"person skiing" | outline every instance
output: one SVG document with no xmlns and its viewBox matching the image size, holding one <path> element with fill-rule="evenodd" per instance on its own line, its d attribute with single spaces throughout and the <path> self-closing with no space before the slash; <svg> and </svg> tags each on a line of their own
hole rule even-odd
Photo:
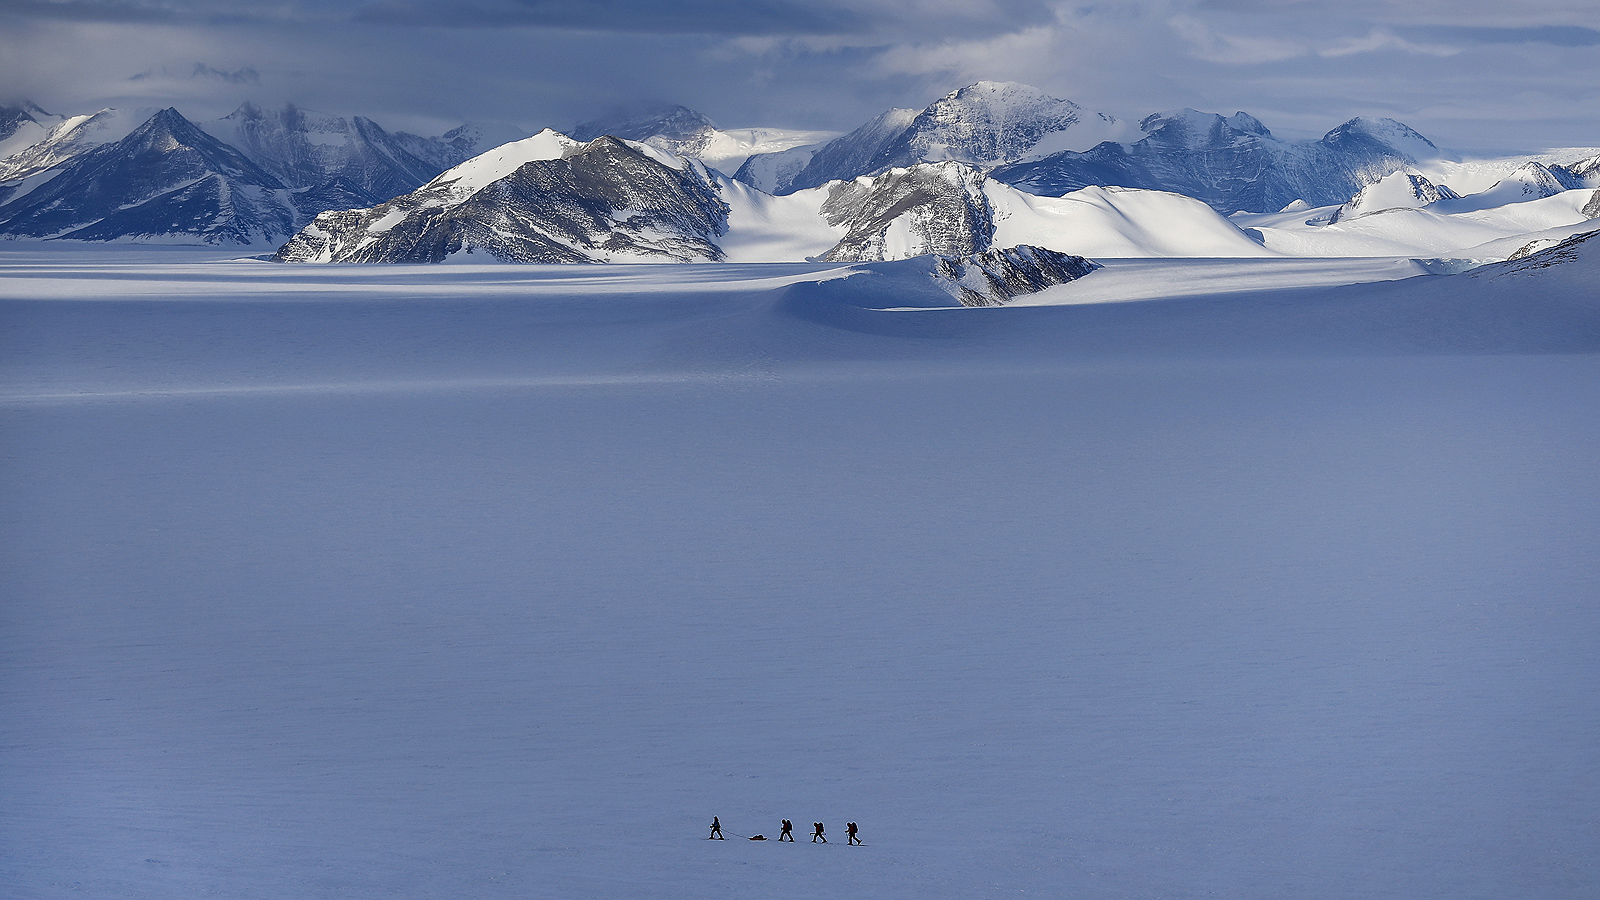
<svg viewBox="0 0 1600 900">
<path fill-rule="evenodd" d="M 710 827 L 711 833 L 708 839 L 713 839 L 724 840 L 721 830 L 719 818 L 715 815 Z"/>
<path fill-rule="evenodd" d="M 847 827 L 848 840 L 846 844 L 862 844 L 857 835 L 857 825 L 853 822 L 848 822 Z"/>
<path fill-rule="evenodd" d="M 784 818 L 781 822 L 781 831 L 779 841 L 787 840 L 794 843 L 792 832 L 792 822 Z"/>
<path fill-rule="evenodd" d="M 827 843 L 824 833 L 824 825 L 820 822 L 814 822 L 814 830 L 812 838 L 813 843 L 820 841 L 823 843 Z"/>
</svg>

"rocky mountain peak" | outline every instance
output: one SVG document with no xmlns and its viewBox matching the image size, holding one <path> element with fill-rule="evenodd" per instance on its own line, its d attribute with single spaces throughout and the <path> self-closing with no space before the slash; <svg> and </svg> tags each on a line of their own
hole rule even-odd
<svg viewBox="0 0 1600 900">
<path fill-rule="evenodd" d="M 1352 119 L 1331 130 L 1321 139 L 1322 143 L 1332 148 L 1347 152 L 1390 153 L 1417 162 L 1437 158 L 1439 154 L 1438 148 L 1424 136 L 1404 124 L 1393 119 L 1360 116 Z"/>
<path fill-rule="evenodd" d="M 1074 127 L 1084 120 L 1086 112 L 1074 102 L 1055 98 L 1032 86 L 1008 82 L 980 82 L 949 93 L 918 113 L 900 136 L 873 159 L 870 171 L 925 162 L 952 160 L 982 167 L 1013 161 L 1025 155 L 1047 135 Z"/>
</svg>

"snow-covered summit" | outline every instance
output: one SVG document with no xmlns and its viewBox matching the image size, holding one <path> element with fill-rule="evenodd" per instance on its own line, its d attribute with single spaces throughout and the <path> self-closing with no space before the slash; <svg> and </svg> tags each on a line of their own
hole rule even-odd
<svg viewBox="0 0 1600 900">
<path fill-rule="evenodd" d="M 492 182 L 508 175 L 528 162 L 561 159 L 568 151 L 586 143 L 546 127 L 535 135 L 499 146 L 459 164 L 434 177 L 424 186 L 424 190 L 447 191 L 452 197 L 465 198 Z"/>
<path fill-rule="evenodd" d="M 1328 224 L 1398 208 L 1421 208 L 1442 200 L 1458 199 L 1458 195 L 1447 186 L 1435 184 L 1421 174 L 1401 171 L 1393 173 L 1365 187 L 1336 211 L 1328 220 Z"/>
<path fill-rule="evenodd" d="M 347 118 L 290 105 L 268 110 L 247 102 L 227 117 L 200 125 L 206 132 L 239 150 L 288 186 L 299 188 L 317 187 L 337 178 L 357 189 L 373 204 L 416 188 L 438 173 L 442 165 L 460 161 L 458 152 L 444 144 L 426 150 L 419 145 L 427 139 L 402 140 L 361 115 Z"/>
<path fill-rule="evenodd" d="M 1072 101 L 1055 98 L 1028 84 L 984 81 L 951 92 L 920 111 L 899 138 L 873 160 L 874 169 L 950 159 L 983 168 L 1023 158 L 1048 135 L 1073 129 L 1083 123 L 1096 122 L 1106 127 L 1115 121 L 1109 117 L 1087 111 Z"/>
<path fill-rule="evenodd" d="M 1374 152 L 1399 155 L 1415 163 L 1437 159 L 1441 152 L 1431 141 L 1405 124 L 1389 118 L 1357 116 L 1327 133 L 1321 140 L 1324 145 L 1349 152 Z"/>
<path fill-rule="evenodd" d="M 672 105 L 629 115 L 620 115 L 581 123 L 570 130 L 571 136 L 582 142 L 606 135 L 651 146 L 679 157 L 696 159 L 708 166 L 729 174 L 735 173 L 754 155 L 778 154 L 797 147 L 810 146 L 835 137 L 838 133 L 778 128 L 750 128 L 722 129 L 702 113 L 680 105 Z"/>
<path fill-rule="evenodd" d="M 1485 201 L 1491 201 L 1494 206 L 1553 196 L 1567 189 L 1549 168 L 1539 162 L 1528 162 L 1487 190 L 1472 196 Z"/>
<path fill-rule="evenodd" d="M 0 208 L 0 233 L 20 237 L 102 241 L 123 239 L 164 240 L 177 236 L 212 244 L 248 244 L 279 239 L 294 231 L 296 212 L 286 186 L 235 149 L 204 132 L 171 107 L 157 112 L 122 139 L 78 153 L 48 172 L 48 180 L 14 196 Z"/>
<path fill-rule="evenodd" d="M 1010 82 L 983 81 L 953 91 L 919 111 L 892 109 L 852 132 L 812 151 L 804 165 L 786 180 L 763 178 L 765 162 L 754 156 L 739 179 L 782 193 L 928 162 L 955 161 L 981 169 L 1067 149 L 1086 149 L 1105 140 L 1124 136 L 1130 128 L 1112 117 L 1086 110 L 1072 101 L 1055 98 L 1033 86 Z"/>
<path fill-rule="evenodd" d="M 1264 212 L 1281 209 L 1297 199 L 1316 207 L 1343 203 L 1363 187 L 1396 171 L 1414 169 L 1420 160 L 1438 155 L 1432 143 L 1403 124 L 1386 119 L 1356 118 L 1341 124 L 1316 141 L 1286 141 L 1275 136 L 1257 118 L 1240 111 L 1228 117 L 1187 108 L 1151 115 L 1140 122 L 1147 136 L 1133 143 L 1106 142 L 1086 151 L 1068 151 L 997 168 L 993 177 L 1037 194 L 1057 195 L 1092 185 L 1111 185 L 1177 192 L 1203 200 L 1225 215 L 1241 211 Z"/>
<path fill-rule="evenodd" d="M 30 101 L 24 101 L 11 106 L 0 106 L 0 159 L 21 151 L 43 140 L 65 117 L 48 113 Z"/>
<path fill-rule="evenodd" d="M 1270 131 L 1256 118 L 1240 111 L 1230 117 L 1184 108 L 1150 115 L 1140 121 L 1139 126 L 1151 143 L 1173 149 L 1190 150 L 1216 149 L 1244 144 L 1258 138 L 1272 138 Z"/>
<path fill-rule="evenodd" d="M 125 138 L 159 110 L 152 108 L 119 109 L 107 108 L 92 114 L 69 116 L 55 123 L 43 137 L 20 150 L 0 160 L 0 183 L 19 181 L 44 172 L 79 154 L 104 144 L 113 143 Z"/>
</svg>

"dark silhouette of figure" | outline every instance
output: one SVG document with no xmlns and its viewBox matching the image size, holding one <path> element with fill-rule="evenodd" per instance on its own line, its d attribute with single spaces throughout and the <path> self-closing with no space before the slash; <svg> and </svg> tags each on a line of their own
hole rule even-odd
<svg viewBox="0 0 1600 900">
<path fill-rule="evenodd" d="M 713 821 L 710 827 L 711 833 L 708 839 L 714 839 L 723 840 L 724 838 L 721 831 L 719 818 L 714 816 Z"/>
<path fill-rule="evenodd" d="M 848 840 L 846 844 L 860 844 L 861 842 L 857 835 L 857 825 L 853 822 L 848 822 L 847 827 Z"/>
<path fill-rule="evenodd" d="M 781 831 L 779 841 L 787 840 L 793 843 L 794 839 L 792 833 L 792 822 L 784 818 L 781 822 Z"/>
<path fill-rule="evenodd" d="M 813 843 L 820 841 L 823 843 L 827 843 L 824 833 L 824 825 L 820 822 L 815 822 L 812 838 Z"/>
</svg>

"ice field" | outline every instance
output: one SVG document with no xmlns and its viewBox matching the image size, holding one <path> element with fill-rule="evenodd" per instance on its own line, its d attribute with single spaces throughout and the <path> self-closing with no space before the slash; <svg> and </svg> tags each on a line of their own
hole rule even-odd
<svg viewBox="0 0 1600 900">
<path fill-rule="evenodd" d="M 1012 308 L 904 310 L 895 269 L 811 264 L 639 266 L 291 266 L 161 248 L 0 251 L 0 895 L 17 900 L 231 898 L 1105 898 L 1580 900 L 1600 892 L 1600 287 L 1600 252 L 1582 244 L 1548 265 L 1431 276 L 1410 260 L 1125 260 Z M 799 843 L 748 842 L 791 818 Z M 845 847 L 845 821 L 859 822 L 865 847 Z M 829 845 L 808 842 L 811 821 L 826 822 Z M 730 839 L 703 840 L 716 814 Z"/>
</svg>

